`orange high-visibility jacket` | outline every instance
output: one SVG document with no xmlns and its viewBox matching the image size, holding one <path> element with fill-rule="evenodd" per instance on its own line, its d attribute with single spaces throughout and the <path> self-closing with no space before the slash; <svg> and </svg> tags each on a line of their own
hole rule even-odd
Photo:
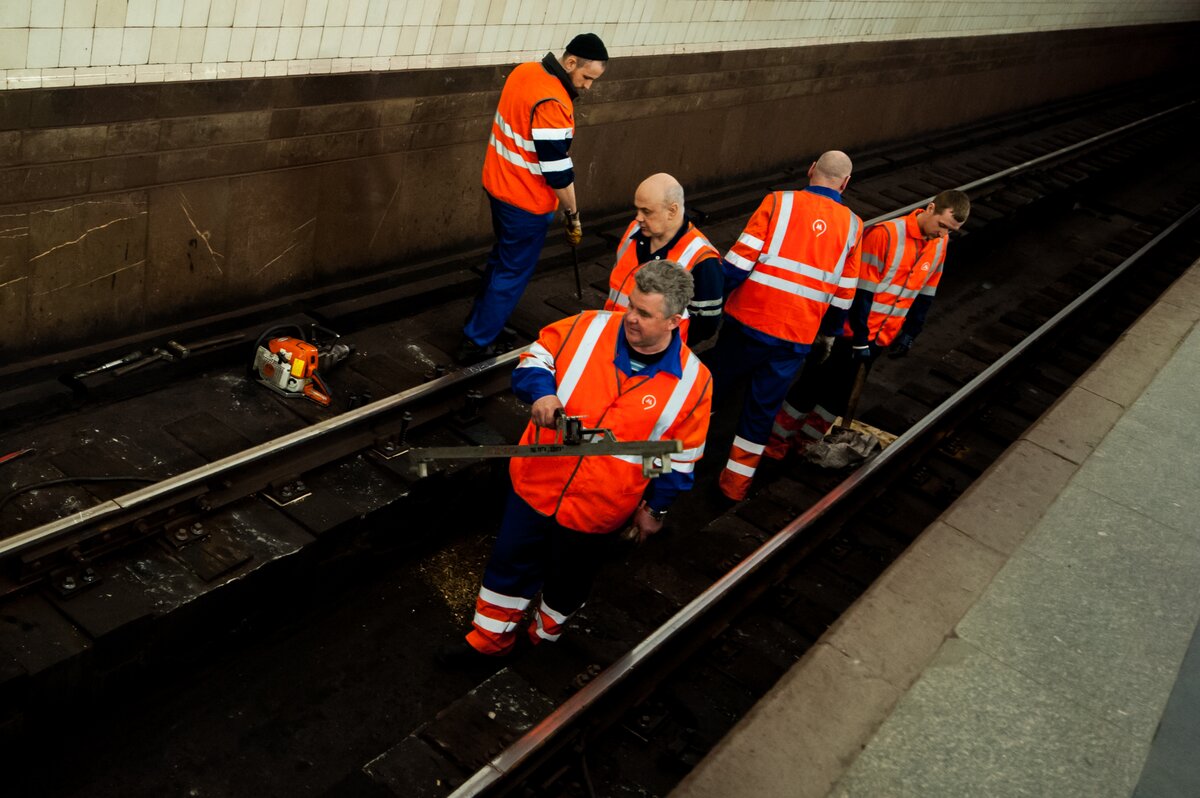
<svg viewBox="0 0 1200 798">
<path fill-rule="evenodd" d="M 640 225 L 634 220 L 627 228 L 618 247 L 614 268 L 610 275 L 610 290 L 604 309 L 609 311 L 628 309 L 629 297 L 635 285 L 633 277 L 643 264 L 637 263 L 637 249 L 634 237 L 640 230 Z M 668 251 L 666 259 L 678 263 L 690 272 L 697 263 L 708 258 L 720 258 L 719 252 L 691 222 L 687 222 L 685 232 Z"/>
<path fill-rule="evenodd" d="M 610 276 L 610 291 L 603 310 L 619 311 L 628 309 L 631 293 L 635 285 L 634 276 L 643 264 L 638 263 L 635 236 L 641 229 L 636 219 L 627 227 L 617 251 L 616 261 Z M 678 241 L 668 250 L 666 259 L 678 263 L 690 272 L 697 263 L 709 258 L 720 258 L 719 253 L 702 233 L 689 221 Z M 685 307 L 679 333 L 687 341 L 688 313 Z"/>
<path fill-rule="evenodd" d="M 569 157 L 548 163 L 539 161 L 534 140 L 571 140 L 574 133 L 573 104 L 562 82 L 538 61 L 518 65 L 506 80 L 494 118 L 482 174 L 483 188 L 497 199 L 532 213 L 550 213 L 558 207 L 557 197 L 544 178 L 544 174 L 574 168 Z"/>
<path fill-rule="evenodd" d="M 901 330 L 908 312 L 917 296 L 933 296 L 940 281 L 946 254 L 947 236 L 927 241 L 921 232 L 916 219 L 925 209 L 918 209 L 905 216 L 875 225 L 868 229 L 863 239 L 859 290 L 871 291 L 874 295 L 867 321 L 868 339 L 882 346 L 889 346 Z M 848 321 L 846 333 L 852 332 Z"/>
<path fill-rule="evenodd" d="M 711 406 L 711 378 L 708 370 L 684 344 L 679 352 L 682 380 L 662 369 L 649 377 L 623 374 L 614 363 L 623 314 L 600 311 L 587 311 L 545 327 L 529 351 L 522 355 L 517 368 L 544 369 L 552 373 L 567 416 L 581 416 L 585 428 L 609 428 L 618 441 L 657 440 L 681 440 L 683 452 L 670 455 L 673 471 L 690 472 L 703 453 Z M 612 456 L 511 458 L 510 473 L 515 492 L 539 513 L 554 517 L 560 525 L 586 533 L 607 533 L 619 528 L 635 511 L 649 480 L 643 474 L 640 456 Z M 529 423 L 522 437 L 521 444 L 547 443 L 553 440 L 554 432 Z"/>
<path fill-rule="evenodd" d="M 812 344 L 828 306 L 850 308 L 859 272 L 859 248 L 862 226 L 861 219 L 841 203 L 812 191 L 780 191 L 767 195 L 724 260 L 731 266 L 750 272 L 747 278 L 731 292 L 724 311 L 745 325 L 779 339 L 801 344 Z"/>
</svg>

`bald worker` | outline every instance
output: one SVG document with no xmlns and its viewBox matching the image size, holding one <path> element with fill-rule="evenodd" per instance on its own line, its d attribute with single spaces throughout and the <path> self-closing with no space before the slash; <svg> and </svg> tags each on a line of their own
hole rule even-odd
<svg viewBox="0 0 1200 798">
<path fill-rule="evenodd" d="M 658 173 L 647 178 L 638 186 L 634 196 L 636 216 L 620 239 L 613 271 L 610 276 L 610 290 L 604 309 L 611 311 L 628 309 L 635 275 L 644 264 L 657 260 L 671 261 L 679 264 L 693 275 L 695 290 L 680 326 L 681 336 L 692 347 L 715 334 L 720 319 L 723 301 L 723 275 L 719 253 L 686 215 L 683 186 L 670 174 Z"/>
<path fill-rule="evenodd" d="M 744 404 L 729 459 L 718 481 L 721 492 L 731 500 L 745 499 L 784 397 L 818 334 L 831 335 L 841 329 L 854 296 L 858 273 L 862 220 L 842 204 L 841 193 L 850 181 L 851 159 L 841 151 L 828 151 L 808 168 L 809 186 L 799 191 L 774 191 L 764 199 L 725 258 L 725 322 L 709 363 L 714 379 L 714 401 L 722 401 L 740 383 L 748 380 Z"/>
</svg>

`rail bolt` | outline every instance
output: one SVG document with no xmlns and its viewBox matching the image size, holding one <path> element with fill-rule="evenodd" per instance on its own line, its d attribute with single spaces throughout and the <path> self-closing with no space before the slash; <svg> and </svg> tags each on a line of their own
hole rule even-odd
<svg viewBox="0 0 1200 798">
<path fill-rule="evenodd" d="M 81 575 L 81 579 L 86 585 L 94 582 L 97 580 L 98 576 L 94 569 L 90 567 L 84 569 Z"/>
<path fill-rule="evenodd" d="M 297 480 L 295 483 L 295 489 L 297 493 L 302 493 L 306 492 L 306 486 L 303 481 Z"/>
<path fill-rule="evenodd" d="M 183 528 L 179 528 L 174 534 L 175 539 L 181 542 L 189 539 L 189 534 L 188 530 Z"/>
<path fill-rule="evenodd" d="M 478 415 L 483 402 L 483 394 L 481 390 L 473 389 L 466 392 L 464 405 L 458 414 L 458 418 L 465 423 L 474 420 Z"/>
<path fill-rule="evenodd" d="M 76 580 L 71 576 L 67 576 L 63 578 L 61 585 L 63 590 L 68 591 L 73 591 L 77 586 Z"/>
</svg>

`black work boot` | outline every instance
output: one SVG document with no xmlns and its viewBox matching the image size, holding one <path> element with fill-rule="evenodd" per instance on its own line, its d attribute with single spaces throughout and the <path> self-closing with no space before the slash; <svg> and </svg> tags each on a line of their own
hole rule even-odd
<svg viewBox="0 0 1200 798">
<path fill-rule="evenodd" d="M 465 335 L 454 355 L 454 360 L 461 366 L 471 365 L 493 357 L 496 353 L 495 345 L 480 346 Z"/>
<path fill-rule="evenodd" d="M 491 655 L 480 652 L 464 639 L 460 638 L 441 647 L 435 655 L 436 662 L 443 667 L 452 668 L 457 668 L 487 666 L 500 667 L 506 655 Z"/>
</svg>

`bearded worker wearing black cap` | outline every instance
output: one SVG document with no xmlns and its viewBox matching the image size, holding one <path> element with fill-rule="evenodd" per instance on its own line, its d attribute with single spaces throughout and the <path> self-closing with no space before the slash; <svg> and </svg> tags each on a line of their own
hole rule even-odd
<svg viewBox="0 0 1200 798">
<path fill-rule="evenodd" d="M 533 273 L 556 209 L 562 211 L 567 241 L 574 247 L 581 240 L 582 230 L 575 190 L 573 164 L 568 152 L 574 133 L 573 101 L 604 73 L 609 55 L 600 37 L 587 32 L 573 38 L 560 58 L 549 52 L 540 62 L 523 63 L 514 69 L 505 82 L 494 119 L 483 166 L 482 184 L 489 197 L 496 241 L 489 256 L 483 282 L 464 329 L 464 337 L 455 357 L 461 363 L 471 363 L 495 355 L 496 341 Z"/>
</svg>

